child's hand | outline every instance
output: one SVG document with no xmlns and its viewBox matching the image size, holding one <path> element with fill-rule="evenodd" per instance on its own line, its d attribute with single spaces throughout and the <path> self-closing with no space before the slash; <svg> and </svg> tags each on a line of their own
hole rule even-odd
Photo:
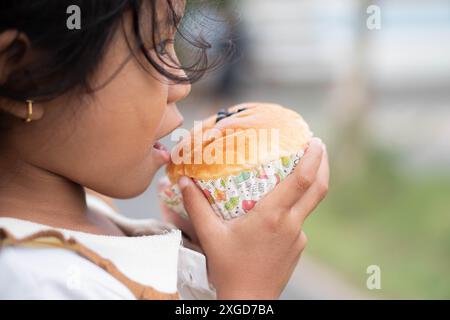
<svg viewBox="0 0 450 320">
<path fill-rule="evenodd" d="M 203 194 L 189 178 L 182 177 L 179 182 L 185 201 L 184 205 L 194 226 L 201 245 L 207 257 L 208 271 L 210 279 L 216 288 L 219 299 L 274 299 L 278 298 L 288 281 L 307 242 L 306 237 L 302 230 L 303 222 L 325 196 L 328 188 L 329 174 L 328 160 L 325 148 L 320 139 L 313 139 L 306 153 L 294 171 L 271 192 L 258 202 L 252 210 L 245 215 L 229 221 L 224 221 L 215 214 Z"/>
<path fill-rule="evenodd" d="M 162 201 L 160 201 L 160 205 L 162 216 L 163 221 L 169 222 L 174 225 L 179 229 L 189 238 L 187 242 L 185 238 L 183 242 L 185 246 L 190 248 L 201 252 L 201 249 L 199 247 L 199 242 L 193 226 L 190 220 L 183 218 L 177 213 L 172 210 Z M 159 179 L 157 187 L 159 193 L 166 188 L 170 187 L 171 184 L 167 176 L 163 176 L 163 177 Z"/>
</svg>

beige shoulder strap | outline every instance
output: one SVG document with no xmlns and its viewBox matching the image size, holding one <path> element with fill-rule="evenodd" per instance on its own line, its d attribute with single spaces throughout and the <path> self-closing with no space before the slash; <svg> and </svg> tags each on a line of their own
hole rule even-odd
<svg viewBox="0 0 450 320">
<path fill-rule="evenodd" d="M 73 251 L 100 267 L 110 274 L 129 289 L 137 299 L 150 300 L 176 300 L 180 298 L 178 292 L 173 294 L 168 294 L 160 292 L 151 287 L 140 284 L 132 280 L 122 273 L 111 261 L 100 256 L 73 238 L 66 239 L 62 233 L 56 230 L 49 230 L 41 231 L 20 239 L 15 238 L 13 235 L 3 228 L 0 228 L 0 248 L 8 246 L 16 246 L 40 248 L 61 248 Z"/>
</svg>

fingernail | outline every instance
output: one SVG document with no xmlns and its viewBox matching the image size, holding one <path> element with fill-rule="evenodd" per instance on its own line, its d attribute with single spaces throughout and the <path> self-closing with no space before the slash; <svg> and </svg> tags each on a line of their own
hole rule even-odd
<svg viewBox="0 0 450 320">
<path fill-rule="evenodd" d="M 323 144 L 321 139 L 317 137 L 316 137 L 312 138 L 312 139 L 310 143 L 310 145 L 315 145 L 319 146 L 319 145 Z"/>
<path fill-rule="evenodd" d="M 170 181 L 167 176 L 165 176 L 161 177 L 158 181 L 158 184 L 162 186 L 169 184 L 170 184 Z"/>
<path fill-rule="evenodd" d="M 182 190 L 183 190 L 188 186 L 189 182 L 189 178 L 185 176 L 181 176 L 179 180 L 178 181 L 178 185 L 181 191 Z"/>
</svg>

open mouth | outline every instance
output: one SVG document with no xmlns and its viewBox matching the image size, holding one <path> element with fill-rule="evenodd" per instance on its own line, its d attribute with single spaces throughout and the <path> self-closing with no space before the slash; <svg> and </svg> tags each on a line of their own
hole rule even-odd
<svg viewBox="0 0 450 320">
<path fill-rule="evenodd" d="M 166 163 L 170 161 L 170 152 L 166 146 L 157 140 L 152 146 L 152 150 L 156 152 L 163 160 Z M 161 139 L 168 135 L 183 124 L 183 120 L 181 117 L 181 119 L 177 126 L 176 126 L 165 134 L 159 137 L 158 139 Z"/>
<path fill-rule="evenodd" d="M 168 152 L 167 148 L 161 143 L 158 141 L 154 143 L 153 148 L 154 148 L 161 151 L 166 151 Z"/>
<path fill-rule="evenodd" d="M 152 148 L 163 158 L 164 162 L 168 162 L 170 159 L 170 153 L 166 146 L 165 146 L 160 142 L 158 141 L 153 144 Z"/>
</svg>

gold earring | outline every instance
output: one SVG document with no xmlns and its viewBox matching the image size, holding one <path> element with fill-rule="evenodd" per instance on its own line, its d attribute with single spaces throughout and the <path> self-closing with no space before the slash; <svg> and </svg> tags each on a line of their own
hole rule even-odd
<svg viewBox="0 0 450 320">
<path fill-rule="evenodd" d="M 27 123 L 31 122 L 33 120 L 31 119 L 33 110 L 32 111 L 33 101 L 31 100 L 26 100 L 27 106 L 27 118 L 23 120 Z"/>
</svg>

